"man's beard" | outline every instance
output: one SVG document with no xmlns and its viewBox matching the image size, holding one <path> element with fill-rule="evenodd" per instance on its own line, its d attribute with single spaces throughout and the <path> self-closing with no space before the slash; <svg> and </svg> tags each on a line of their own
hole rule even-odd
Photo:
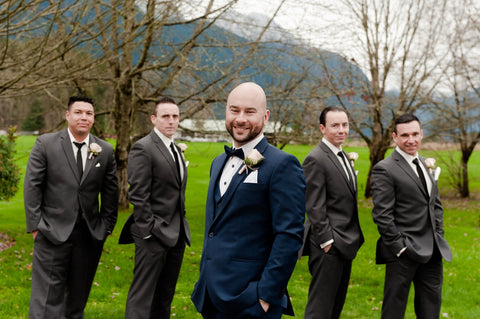
<svg viewBox="0 0 480 319">
<path fill-rule="evenodd" d="M 249 131 L 249 133 L 241 139 L 237 139 L 234 135 L 232 125 L 230 125 L 226 127 L 228 132 L 234 140 L 235 142 L 245 144 L 253 140 L 261 133 L 263 128 L 254 128 L 253 130 Z"/>
</svg>

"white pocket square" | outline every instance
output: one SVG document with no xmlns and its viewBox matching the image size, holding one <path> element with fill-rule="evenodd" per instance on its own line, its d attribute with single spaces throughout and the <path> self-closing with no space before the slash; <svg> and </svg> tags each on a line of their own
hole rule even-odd
<svg viewBox="0 0 480 319">
<path fill-rule="evenodd" d="M 101 165 L 102 164 L 98 163 L 94 166 L 97 167 L 101 167 Z"/>
<path fill-rule="evenodd" d="M 256 184 L 258 183 L 257 178 L 258 180 L 258 171 L 256 170 L 254 171 L 253 171 L 248 175 L 244 181 L 244 183 L 252 183 Z"/>
</svg>

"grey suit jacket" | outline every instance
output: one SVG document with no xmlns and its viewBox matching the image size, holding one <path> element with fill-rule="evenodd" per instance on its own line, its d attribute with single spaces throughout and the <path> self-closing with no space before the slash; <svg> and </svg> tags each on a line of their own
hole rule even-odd
<svg viewBox="0 0 480 319">
<path fill-rule="evenodd" d="M 379 264 L 388 262 L 397 259 L 396 255 L 402 248 L 407 247 L 404 253 L 409 258 L 420 263 L 426 263 L 433 254 L 434 244 L 438 246 L 441 254 L 445 260 L 450 261 L 452 257 L 449 245 L 444 237 L 443 222 L 443 210 L 439 196 L 437 183 L 429 173 L 425 177 L 430 179 L 432 183 L 431 195 L 426 194 L 421 182 L 409 164 L 398 152 L 394 151 L 389 157 L 381 161 L 374 166 L 371 179 L 373 206 L 372 215 L 373 219 L 377 226 L 381 237 L 377 243 L 376 259 Z M 425 167 L 424 158 L 420 157 L 421 162 Z"/>
<path fill-rule="evenodd" d="M 90 143 L 97 143 L 102 147 L 102 151 L 97 155 L 86 159 L 85 169 L 80 181 L 72 145 L 66 128 L 60 132 L 45 134 L 38 137 L 29 157 L 26 171 L 24 187 L 24 203 L 26 216 L 27 232 L 38 230 L 54 244 L 59 244 L 65 242 L 71 234 L 77 219 L 80 207 L 89 229 L 94 238 L 101 241 L 105 239 L 108 234 L 112 232 L 117 220 L 118 196 L 118 184 L 116 172 L 116 164 L 112 146 L 108 143 L 90 134 Z M 99 203 L 99 193 L 101 200 L 101 207 Z"/>
<path fill-rule="evenodd" d="M 319 246 L 329 240 L 333 238 L 335 248 L 341 253 L 343 257 L 350 260 L 354 259 L 364 240 L 358 218 L 357 197 L 357 192 L 350 183 L 345 172 L 336 155 L 329 149 L 327 145 L 322 142 L 309 153 L 302 164 L 306 180 L 306 201 L 307 219 L 305 227 L 304 248 L 300 253 L 304 255 L 309 255 L 306 243 L 310 240 Z M 355 179 L 357 185 L 355 174 L 353 174 Z"/>
<path fill-rule="evenodd" d="M 181 223 L 185 231 L 187 245 L 190 244 L 190 233 L 188 223 L 185 217 L 185 191 L 187 179 L 187 172 L 183 156 L 179 156 L 185 172 L 182 181 L 177 172 L 175 162 L 170 152 L 157 134 L 153 131 L 135 143 L 129 153 L 128 164 L 129 199 L 133 206 L 133 213 L 128 219 L 123 229 L 119 240 L 120 244 L 134 243 L 130 231 L 130 227 L 132 223 L 136 224 L 143 238 L 153 235 L 166 247 L 174 247 L 179 237 Z M 182 152 L 177 147 L 179 155 Z"/>
</svg>

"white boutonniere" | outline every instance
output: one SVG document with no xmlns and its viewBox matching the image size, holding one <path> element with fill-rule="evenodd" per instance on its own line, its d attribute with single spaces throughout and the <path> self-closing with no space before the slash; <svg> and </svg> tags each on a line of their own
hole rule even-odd
<svg viewBox="0 0 480 319">
<path fill-rule="evenodd" d="M 101 146 L 96 143 L 91 143 L 89 146 L 89 155 L 88 159 L 92 159 L 93 156 L 97 156 L 102 150 Z"/>
<path fill-rule="evenodd" d="M 184 143 L 179 143 L 177 144 L 181 151 L 181 156 L 182 154 L 183 159 L 185 162 L 185 166 L 188 167 L 189 162 L 187 161 L 185 161 L 185 153 L 184 155 L 185 150 L 189 147 Z"/>
<path fill-rule="evenodd" d="M 254 149 L 245 157 L 244 162 L 244 166 L 240 169 L 239 174 L 243 173 L 246 169 L 248 174 L 248 169 L 252 170 L 256 170 L 260 164 L 264 159 L 264 157 L 258 150 Z"/>
<path fill-rule="evenodd" d="M 352 166 L 353 167 L 354 167 L 354 163 L 359 157 L 358 153 L 354 152 L 351 152 L 347 154 Z"/>
<path fill-rule="evenodd" d="M 425 163 L 428 169 L 429 169 L 429 173 L 431 174 L 433 173 L 433 169 L 435 169 L 435 164 L 436 160 L 433 158 L 426 158 Z"/>
<path fill-rule="evenodd" d="M 180 149 L 182 152 L 182 153 L 186 151 L 185 150 L 189 147 L 184 143 L 179 143 L 177 144 Z"/>
<path fill-rule="evenodd" d="M 441 168 L 439 167 L 435 167 L 436 160 L 433 158 L 426 158 L 425 163 L 431 175 L 433 174 L 434 180 L 438 180 L 441 170 Z"/>
<path fill-rule="evenodd" d="M 359 158 L 359 154 L 355 152 L 351 152 L 346 155 L 348 155 L 348 159 L 349 159 L 352 166 L 352 168 L 354 168 L 354 164 L 357 159 Z M 355 170 L 355 174 L 358 175 L 358 170 Z"/>
</svg>

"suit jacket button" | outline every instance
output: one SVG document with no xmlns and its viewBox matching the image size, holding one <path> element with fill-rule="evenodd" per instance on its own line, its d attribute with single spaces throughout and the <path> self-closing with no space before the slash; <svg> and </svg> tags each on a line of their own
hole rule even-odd
<svg viewBox="0 0 480 319">
<path fill-rule="evenodd" d="M 214 233 L 212 232 L 210 232 L 208 236 L 211 238 L 214 237 Z"/>
</svg>

